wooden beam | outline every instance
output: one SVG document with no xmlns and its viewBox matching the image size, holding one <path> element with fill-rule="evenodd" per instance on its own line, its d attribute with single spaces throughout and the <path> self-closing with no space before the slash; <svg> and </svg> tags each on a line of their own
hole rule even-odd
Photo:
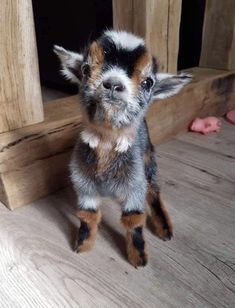
<svg viewBox="0 0 235 308">
<path fill-rule="evenodd" d="M 152 54 L 157 57 L 161 71 L 176 73 L 177 69 L 179 42 L 179 32 L 181 16 L 181 6 L 182 0 L 137 0 L 127 1 L 127 7 L 126 5 L 126 1 L 113 0 L 114 24 L 114 28 L 131 31 L 145 38 L 147 46 Z"/>
<path fill-rule="evenodd" d="M 158 59 L 159 65 L 159 70 L 166 72 L 176 73 L 177 69 L 179 42 L 179 31 L 181 15 L 181 0 L 172 0 L 168 1 L 162 0 L 134 0 L 134 26 L 133 31 L 138 34 L 144 37 L 147 45 L 151 53 Z"/>
<path fill-rule="evenodd" d="M 45 107 L 45 122 L 26 127 L 10 132 L 4 133 L 0 135 L 0 200 L 6 204 L 11 210 L 31 202 L 48 194 L 68 184 L 68 164 L 73 146 L 80 129 L 81 115 L 76 95 L 74 96 L 47 103 Z M 200 116 L 215 115 L 220 116 L 224 114 L 229 110 L 235 108 L 235 72 L 226 72 L 222 74 L 215 71 L 214 76 L 211 70 L 195 69 L 190 72 L 195 72 L 198 76 L 193 83 L 189 85 L 176 96 L 163 101 L 156 101 L 151 107 L 147 116 L 151 137 L 154 144 L 162 143 L 175 135 L 187 130 L 190 123 L 195 117 Z"/>
<path fill-rule="evenodd" d="M 1 183 L 0 195 L 1 201 L 5 203 L 10 209 L 16 208 L 48 194 L 56 190 L 65 185 L 66 180 L 68 177 L 67 166 L 69 161 L 70 153 L 77 135 L 80 121 L 80 114 L 77 101 L 77 96 L 71 97 L 50 102 L 45 105 L 45 122 L 11 131 L 0 135 L 0 185 Z"/>
<path fill-rule="evenodd" d="M 0 55 L 0 68 L 1 72 L 0 77 L 0 133 L 43 121 L 43 109 L 39 76 L 35 35 L 31 0 L 2 0 L 0 12 L 0 44 L 1 48 Z"/>
<path fill-rule="evenodd" d="M 235 0 L 227 0 L 223 1 L 219 0 L 207 0 L 206 3 L 205 16 L 203 29 L 202 44 L 200 63 L 200 67 L 207 67 L 221 69 L 235 69 Z"/>
<path fill-rule="evenodd" d="M 113 25 L 114 29 L 123 30 L 131 32 L 133 31 L 133 0 L 112 0 L 113 12 Z"/>
</svg>

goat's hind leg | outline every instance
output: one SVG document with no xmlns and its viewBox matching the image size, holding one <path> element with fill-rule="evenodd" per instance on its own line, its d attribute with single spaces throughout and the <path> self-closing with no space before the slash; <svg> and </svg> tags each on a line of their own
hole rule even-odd
<svg viewBox="0 0 235 308">
<path fill-rule="evenodd" d="M 161 198 L 160 193 L 159 187 L 157 181 L 157 166 L 154 148 L 150 142 L 149 147 L 144 155 L 145 167 L 145 173 L 148 184 L 147 193 L 147 201 L 151 209 L 151 218 L 154 228 L 154 232 L 157 236 L 163 240 L 170 240 L 173 235 L 173 228 L 171 220 L 164 204 Z"/>
</svg>

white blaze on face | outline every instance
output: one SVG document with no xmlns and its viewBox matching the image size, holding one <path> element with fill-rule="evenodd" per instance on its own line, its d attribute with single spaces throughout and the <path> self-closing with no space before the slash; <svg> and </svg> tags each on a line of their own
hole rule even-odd
<svg viewBox="0 0 235 308">
<path fill-rule="evenodd" d="M 131 33 L 123 31 L 107 31 L 106 30 L 105 35 L 111 38 L 112 40 L 116 45 L 118 47 L 131 51 L 135 49 L 139 46 L 141 45 L 144 46 L 144 41 L 142 38 L 138 37 Z"/>
<path fill-rule="evenodd" d="M 107 79 L 113 80 L 111 79 L 116 80 L 121 83 L 124 87 L 124 91 L 123 92 L 127 97 L 128 95 L 127 100 L 133 95 L 133 86 L 130 78 L 129 78 L 124 70 L 118 67 L 113 67 L 111 68 L 102 74 L 102 81 L 109 80 Z"/>
<path fill-rule="evenodd" d="M 110 104 L 110 98 L 106 98 L 105 95 L 103 99 L 104 104 L 104 108 L 105 108 L 108 119 L 113 119 L 115 116 L 117 120 L 123 123 L 129 123 L 129 112 L 137 112 L 141 109 L 136 96 L 134 93 L 134 86 L 132 80 L 128 76 L 126 72 L 122 68 L 116 67 L 112 67 L 101 75 L 102 83 L 106 80 L 114 80 L 121 83 L 124 87 L 124 91 L 117 92 L 114 94 L 114 98 L 115 102 L 114 105 Z M 124 107 L 118 113 L 116 108 L 120 107 Z M 103 89 L 103 90 L 105 94 L 105 89 Z"/>
</svg>

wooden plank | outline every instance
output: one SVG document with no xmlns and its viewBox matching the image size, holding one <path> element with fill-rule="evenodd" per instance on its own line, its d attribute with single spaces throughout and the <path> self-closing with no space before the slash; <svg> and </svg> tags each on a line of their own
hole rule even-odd
<svg viewBox="0 0 235 308">
<path fill-rule="evenodd" d="M 1 70 L 0 77 L 0 133 L 43 121 L 43 110 L 37 58 L 37 53 L 31 0 L 2 0 L 0 14 L 0 44 L 1 48 L 0 57 L 0 66 Z"/>
<path fill-rule="evenodd" d="M 131 32 L 133 31 L 133 0 L 112 0 L 113 10 L 113 28 L 117 30 L 123 30 Z"/>
<path fill-rule="evenodd" d="M 151 53 L 158 59 L 159 65 L 159 70 L 162 71 L 175 73 L 177 71 L 177 67 L 179 43 L 179 31 L 181 12 L 181 0 L 174 1 L 154 0 L 150 1 L 146 0 L 145 3 L 145 10 L 141 9 L 140 1 L 137 0 L 135 7 L 136 15 L 134 15 L 134 32 L 144 37 L 149 48 Z M 143 19 L 144 17 L 145 24 L 143 24 Z"/>
<path fill-rule="evenodd" d="M 227 0 L 223 1 L 219 0 L 207 0 L 206 4 L 204 26 L 203 28 L 202 45 L 200 63 L 200 67 L 207 67 L 221 69 L 235 69 L 235 2 L 234 0 Z"/>
<path fill-rule="evenodd" d="M 47 195 L 52 192 L 57 190 L 67 184 L 68 174 L 68 164 L 71 151 L 75 141 L 80 123 L 80 114 L 77 99 L 77 95 L 69 98 L 56 100 L 45 105 L 45 122 L 26 127 L 10 132 L 4 133 L 0 135 L 0 163 L 1 191 L 5 193 L 0 193 L 1 200 L 11 209 L 30 203 L 34 200 Z"/>
<path fill-rule="evenodd" d="M 159 65 L 160 71 L 176 73 L 177 69 L 179 42 L 179 31 L 181 15 L 181 0 L 172 0 L 168 1 L 162 0 L 134 0 L 133 4 L 134 16 L 134 24 L 133 31 L 137 34 L 144 37 L 147 45 L 151 53 L 158 59 Z"/>
<path fill-rule="evenodd" d="M 182 168 L 182 172 L 175 175 L 173 182 L 176 183 L 181 183 L 186 187 L 192 191 L 198 191 L 202 195 L 204 195 L 207 189 L 207 196 L 209 196 L 213 199 L 216 194 L 217 201 L 223 200 L 223 207 L 227 203 L 231 205 L 235 200 L 235 167 L 231 172 L 231 167 L 234 163 L 235 155 L 232 156 L 214 151 L 209 148 L 205 148 L 202 146 L 195 145 L 194 143 L 189 143 L 184 141 L 183 134 L 181 140 L 174 139 L 158 147 L 159 158 L 164 157 L 164 167 L 165 169 L 168 163 L 169 169 L 165 171 L 166 175 L 172 172 L 173 164 L 177 165 L 177 168 Z M 190 158 L 188 154 L 188 153 L 190 153 Z M 210 152 L 211 158 L 209 155 Z"/>
<path fill-rule="evenodd" d="M 76 136 L 81 117 L 77 101 L 76 95 L 68 98 L 56 100 L 47 104 L 45 107 L 45 121 L 41 123 L 32 126 L 26 127 L 10 132 L 4 133 L 0 135 L 0 174 L 10 170 L 18 169 L 18 168 L 29 164 L 40 159 L 44 159 L 67 150 L 71 147 Z"/>
<path fill-rule="evenodd" d="M 162 0 L 134 0 L 130 1 L 120 0 L 113 0 L 114 26 L 115 29 L 119 29 L 131 31 L 144 38 L 149 49 L 152 54 L 158 58 L 160 70 L 162 71 L 175 73 L 177 70 L 177 66 L 179 43 L 179 31 L 181 15 L 181 6 L 182 0 L 172 0 L 168 1 Z"/>
<path fill-rule="evenodd" d="M 211 151 L 222 154 L 232 159 L 235 155 L 234 156 L 235 151 L 234 132 L 234 127 L 226 120 L 222 118 L 220 119 L 222 124 L 221 131 L 218 133 L 212 133 L 207 135 L 199 134 L 198 134 L 194 132 L 189 132 L 186 134 L 181 135 L 177 136 L 177 140 L 182 140 L 191 144 L 193 143 L 199 147 L 202 147 L 210 150 Z M 196 139 L 195 137 L 195 133 L 197 137 Z"/>
<path fill-rule="evenodd" d="M 35 200 L 46 196 L 68 185 L 69 179 L 68 165 L 71 157 L 71 147 L 68 149 L 63 151 L 63 153 L 55 154 L 46 158 L 41 158 L 22 167 L 18 167 L 8 172 L 5 172 L 1 174 L 2 183 L 4 183 L 4 189 L 7 194 L 7 199 L 5 199 L 6 205 L 12 210 L 29 203 Z"/>
<path fill-rule="evenodd" d="M 80 128 L 81 116 L 77 96 L 60 99 L 46 104 L 45 109 L 45 122 L 19 129 L 11 132 L 7 132 L 0 135 L 0 173 L 2 185 L 0 196 L 1 200 L 11 209 L 24 205 L 57 189 L 63 185 L 66 185 L 65 176 L 70 153 Z M 187 86 L 182 92 L 175 96 L 166 100 L 153 103 L 147 116 L 151 137 L 154 144 L 162 143 L 180 132 L 186 131 L 191 120 L 197 116 L 216 115 L 223 115 L 226 111 L 235 107 L 235 86 L 234 82 L 235 76 L 233 72 L 212 76 L 210 71 L 209 77 L 205 79 L 205 70 L 203 73 L 204 79 L 200 79 Z"/>
<path fill-rule="evenodd" d="M 235 267 L 235 220 L 234 195 L 231 190 L 231 182 L 225 180 L 224 172 L 229 169 L 235 178 L 234 162 L 226 159 L 214 152 L 215 138 L 212 150 L 197 145 L 199 135 L 195 133 L 190 148 L 182 135 L 179 143 L 178 138 L 158 147 L 158 158 L 163 196 L 171 215 L 174 226 L 174 238 L 169 242 L 161 242 L 150 232 L 148 223 L 144 232 L 149 253 L 149 263 L 145 268 L 136 270 L 126 262 L 124 231 L 120 223 L 120 208 L 109 200 L 102 204 L 102 222 L 100 226 L 95 247 L 91 252 L 77 255 L 72 250 L 72 235 L 80 223 L 74 217 L 75 203 L 70 202 L 70 191 L 62 191 L 12 213 L 0 205 L 0 270 L 1 276 L 0 307 L 20 307 L 41 307 L 45 308 L 58 307 L 122 307 L 177 308 L 181 307 L 214 308 L 235 307 L 234 271 Z M 228 135 L 221 142 L 222 149 L 234 134 L 234 127 L 226 127 Z M 213 162 L 219 177 L 217 181 L 210 175 Z M 197 169 L 199 165 L 204 171 Z M 209 160 L 211 165 L 206 165 Z"/>
</svg>

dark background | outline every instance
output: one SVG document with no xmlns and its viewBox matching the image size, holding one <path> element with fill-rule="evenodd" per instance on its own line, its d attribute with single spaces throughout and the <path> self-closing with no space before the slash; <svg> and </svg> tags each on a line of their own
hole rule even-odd
<svg viewBox="0 0 235 308">
<path fill-rule="evenodd" d="M 104 29 L 112 28 L 112 0 L 85 0 L 81 1 L 73 0 L 61 1 L 49 0 L 32 0 L 33 6 L 38 52 L 41 83 L 46 86 L 68 92 L 72 94 L 77 92 L 77 87 L 70 84 L 63 79 L 59 73 L 59 62 L 53 52 L 53 45 L 56 44 L 74 51 L 80 51 L 90 41 L 98 37 Z M 180 31 L 180 44 L 178 62 L 178 70 L 194 66 L 198 66 L 201 48 L 201 38 L 205 5 L 205 0 L 182 0 L 182 13 Z"/>
</svg>

